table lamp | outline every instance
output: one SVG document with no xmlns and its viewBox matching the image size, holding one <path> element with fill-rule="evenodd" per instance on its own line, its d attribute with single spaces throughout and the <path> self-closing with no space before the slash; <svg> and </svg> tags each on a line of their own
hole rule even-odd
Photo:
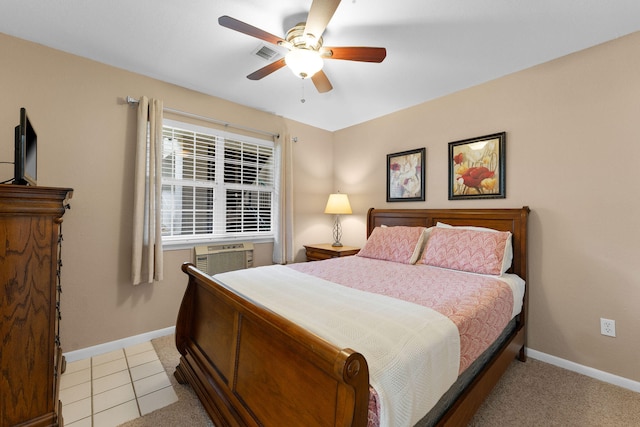
<svg viewBox="0 0 640 427">
<path fill-rule="evenodd" d="M 339 247 L 343 246 L 340 241 L 342 234 L 340 219 L 340 214 L 352 214 L 350 203 L 346 194 L 336 193 L 330 195 L 324 211 L 325 214 L 335 214 L 335 219 L 333 233 L 334 242 L 331 246 L 335 247 Z"/>
</svg>

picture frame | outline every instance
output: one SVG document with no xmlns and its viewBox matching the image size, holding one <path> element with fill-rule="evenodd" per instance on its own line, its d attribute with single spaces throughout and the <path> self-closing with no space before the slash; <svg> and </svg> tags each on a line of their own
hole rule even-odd
<svg viewBox="0 0 640 427">
<path fill-rule="evenodd" d="M 387 194 L 386 198 L 387 202 L 425 201 L 425 160 L 426 148 L 420 148 L 387 155 Z"/>
<path fill-rule="evenodd" d="M 506 198 L 506 182 L 505 178 L 506 166 L 506 132 L 492 134 L 449 143 L 449 200 L 470 199 Z"/>
</svg>

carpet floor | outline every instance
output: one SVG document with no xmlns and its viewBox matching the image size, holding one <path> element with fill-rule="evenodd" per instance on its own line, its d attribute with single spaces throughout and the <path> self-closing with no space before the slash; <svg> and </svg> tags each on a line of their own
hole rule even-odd
<svg viewBox="0 0 640 427">
<path fill-rule="evenodd" d="M 640 394 L 570 371 L 529 358 L 525 363 L 514 361 L 467 427 L 508 427 L 512 426 L 551 427 L 601 427 L 608 426 L 623 427 L 640 426 Z M 175 347 L 173 334 L 152 340 L 155 349 L 171 381 L 179 401 L 122 425 L 121 427 L 162 427 L 167 426 L 214 427 L 190 386 L 178 384 L 173 373 L 179 361 L 179 354 Z"/>
</svg>

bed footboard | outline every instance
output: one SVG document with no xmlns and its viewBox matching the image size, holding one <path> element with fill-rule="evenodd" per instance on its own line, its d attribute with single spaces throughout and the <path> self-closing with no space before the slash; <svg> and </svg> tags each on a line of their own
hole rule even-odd
<svg viewBox="0 0 640 427">
<path fill-rule="evenodd" d="M 176 325 L 176 346 L 182 357 L 174 375 L 180 383 L 190 383 L 212 420 L 219 426 L 274 426 L 297 425 L 338 426 L 366 426 L 369 395 L 369 376 L 367 363 L 362 355 L 350 349 L 340 349 L 278 315 L 227 288 L 201 272 L 187 262 L 181 268 L 190 278 L 180 309 Z"/>
</svg>

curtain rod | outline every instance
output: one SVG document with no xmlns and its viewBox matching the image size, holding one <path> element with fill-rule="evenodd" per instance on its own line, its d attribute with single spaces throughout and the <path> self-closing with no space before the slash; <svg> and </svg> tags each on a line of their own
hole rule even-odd
<svg viewBox="0 0 640 427">
<path fill-rule="evenodd" d="M 186 112 L 183 111 L 165 107 L 163 107 L 163 111 L 186 117 L 192 118 L 220 125 L 254 133 L 268 136 L 277 138 L 281 135 L 270 132 L 252 128 L 234 124 L 215 119 L 208 117 Z M 125 97 L 127 104 L 138 104 L 139 100 L 134 98 L 130 96 Z"/>
</svg>

